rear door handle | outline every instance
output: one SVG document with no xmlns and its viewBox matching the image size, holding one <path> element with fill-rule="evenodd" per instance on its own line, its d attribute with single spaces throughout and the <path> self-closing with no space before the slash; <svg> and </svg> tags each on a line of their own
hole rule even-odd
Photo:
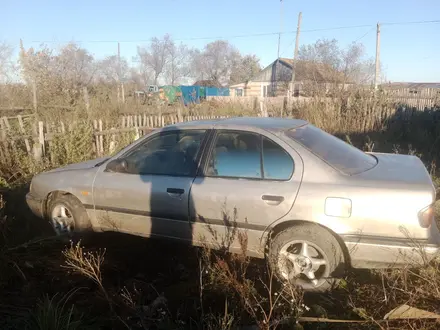
<svg viewBox="0 0 440 330">
<path fill-rule="evenodd" d="M 270 205 L 278 205 L 285 200 L 283 196 L 269 195 L 264 195 L 261 197 L 263 201 Z"/>
<path fill-rule="evenodd" d="M 175 195 L 182 195 L 184 193 L 184 189 L 178 188 L 167 188 L 167 193 Z"/>
</svg>

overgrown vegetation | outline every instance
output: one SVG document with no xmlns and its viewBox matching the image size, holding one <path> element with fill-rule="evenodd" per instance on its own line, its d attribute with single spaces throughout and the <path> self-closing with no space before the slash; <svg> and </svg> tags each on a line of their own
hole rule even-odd
<svg viewBox="0 0 440 330">
<path fill-rule="evenodd" d="M 89 88 L 89 108 L 85 104 L 80 90 L 91 76 L 80 72 L 71 79 L 59 79 L 60 58 L 54 58 L 48 50 L 41 50 L 39 62 L 31 63 L 27 78 L 32 79 L 32 72 L 39 72 L 39 103 L 35 116 L 57 126 L 63 120 L 62 134 L 55 136 L 46 146 L 51 152 L 39 162 L 27 152 L 24 138 L 13 140 L 7 136 L 0 145 L 0 329 L 235 329 L 239 326 L 256 324 L 260 329 L 284 328 L 289 329 L 355 329 L 436 329 L 439 325 L 433 320 L 383 321 L 384 314 L 403 303 L 437 313 L 440 307 L 440 273 L 438 260 L 417 270 L 411 269 L 380 271 L 349 272 L 334 292 L 327 294 L 305 294 L 293 286 L 281 286 L 272 272 L 260 260 L 252 260 L 244 254 L 234 255 L 127 236 L 120 234 L 100 234 L 85 242 L 68 242 L 53 237 L 48 224 L 33 217 L 25 206 L 24 197 L 31 176 L 44 170 L 97 157 L 93 133 L 94 119 L 101 119 L 109 126 L 117 127 L 121 114 L 176 112 L 174 107 L 159 108 L 140 104 L 128 99 L 122 105 L 113 97 L 117 92 L 113 81 Z M 364 150 L 415 154 L 421 157 L 436 182 L 440 138 L 439 109 L 418 112 L 397 106 L 382 93 L 362 90 L 349 92 L 337 91 L 332 99 L 317 96 L 306 101 L 285 103 L 266 100 L 263 105 L 271 115 L 304 119 Z M 214 101 L 179 109 L 185 114 L 202 115 L 211 114 L 228 116 L 259 115 L 260 103 L 226 104 Z M 28 86 L 10 84 L 2 88 L 3 101 L 31 100 Z M 105 150 L 118 150 L 133 140 L 133 134 L 128 132 L 104 140 Z M 65 59 L 81 59 L 87 64 L 90 60 L 89 55 L 71 45 L 63 53 Z M 331 323 L 316 318 L 348 319 L 357 323 Z M 242 246 L 246 246 L 246 234 L 234 229 L 230 235 L 238 235 Z M 210 73 L 217 80 L 228 74 L 219 69 Z M 36 70 L 46 63 L 58 70 L 46 72 Z M 35 52 L 27 50 L 21 58 L 35 59 Z M 88 68 L 71 60 L 69 68 Z M 108 70 L 106 78 L 116 80 L 114 71 Z M 114 59 L 107 59 L 108 66 L 114 66 Z M 213 44 L 206 52 L 216 50 Z M 226 49 L 224 53 L 233 53 L 233 49 Z M 235 209 L 232 217 L 240 216 Z M 255 60 L 246 58 L 253 65 Z"/>
</svg>

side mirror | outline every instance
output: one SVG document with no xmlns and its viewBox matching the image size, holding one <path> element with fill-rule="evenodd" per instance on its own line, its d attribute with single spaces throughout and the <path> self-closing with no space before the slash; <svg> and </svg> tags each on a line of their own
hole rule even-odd
<svg viewBox="0 0 440 330">
<path fill-rule="evenodd" d="M 106 167 L 106 171 L 112 172 L 125 173 L 126 173 L 128 169 L 128 165 L 126 160 L 124 159 L 114 159 L 108 163 Z"/>
</svg>

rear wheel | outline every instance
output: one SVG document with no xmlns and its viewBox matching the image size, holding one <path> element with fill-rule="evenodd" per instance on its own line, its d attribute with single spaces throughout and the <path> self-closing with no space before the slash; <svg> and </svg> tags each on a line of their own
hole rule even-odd
<svg viewBox="0 0 440 330">
<path fill-rule="evenodd" d="M 306 291 L 322 292 L 331 289 L 337 282 L 336 276 L 341 275 L 344 265 L 344 259 L 343 252 L 338 242 L 334 236 L 326 230 L 318 225 L 314 224 L 300 224 L 288 228 L 277 234 L 273 240 L 269 252 L 269 261 L 272 268 L 282 281 L 287 281 L 293 284 L 301 287 Z"/>
<path fill-rule="evenodd" d="M 91 230 L 91 224 L 87 213 L 84 207 L 78 199 L 71 195 L 65 194 L 67 195 L 56 194 L 49 202 L 47 215 L 54 230 L 57 235 L 63 235 L 72 236 L 76 233 Z"/>
</svg>

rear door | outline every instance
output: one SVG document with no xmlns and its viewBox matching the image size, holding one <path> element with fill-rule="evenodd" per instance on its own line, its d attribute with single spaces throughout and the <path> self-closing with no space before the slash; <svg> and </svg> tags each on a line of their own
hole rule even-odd
<svg viewBox="0 0 440 330">
<path fill-rule="evenodd" d="M 302 160 L 296 152 L 283 141 L 271 133 L 261 134 L 247 131 L 227 130 L 218 130 L 215 134 L 203 166 L 203 171 L 196 177 L 191 189 L 189 207 L 190 217 L 193 227 L 193 240 L 199 243 L 215 244 L 217 248 L 236 249 L 240 248 L 237 241 L 238 229 L 246 230 L 248 234 L 248 249 L 257 253 L 260 246 L 260 239 L 267 226 L 286 215 L 293 206 L 301 182 L 303 167 Z"/>
</svg>

